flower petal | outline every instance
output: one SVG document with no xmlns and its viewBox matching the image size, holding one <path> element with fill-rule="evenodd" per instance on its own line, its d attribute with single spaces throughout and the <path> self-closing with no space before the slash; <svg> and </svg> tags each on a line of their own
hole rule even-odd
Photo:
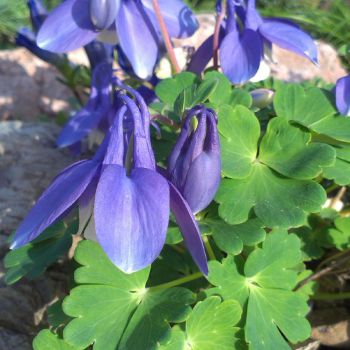
<svg viewBox="0 0 350 350">
<path fill-rule="evenodd" d="M 342 115 L 346 116 L 350 116 L 350 75 L 349 75 L 339 79 L 336 83 L 335 94 L 336 92 L 336 105 L 338 110 Z"/>
<path fill-rule="evenodd" d="M 55 221 L 64 213 L 72 207 L 85 190 L 93 178 L 99 170 L 100 164 L 93 161 L 81 161 L 67 168 L 57 176 L 47 190 L 43 193 L 29 213 L 16 232 L 14 238 L 11 248 L 18 248 L 26 244 L 35 238 Z"/>
<path fill-rule="evenodd" d="M 37 46 L 35 37 L 34 33 L 27 28 L 22 28 L 17 32 L 16 37 L 16 45 L 25 47 L 27 49 L 32 53 L 44 61 L 45 61 L 56 66 L 63 66 L 67 64 L 67 60 L 64 55 L 51 52 L 42 49 Z"/>
<path fill-rule="evenodd" d="M 38 46 L 46 50 L 61 53 L 70 51 L 81 47 L 87 44 L 97 37 L 98 33 L 94 28 L 90 18 L 89 7 L 89 0 L 66 0 L 56 8 L 52 12 L 47 18 L 41 27 L 38 33 L 37 42 Z"/>
<path fill-rule="evenodd" d="M 95 177 L 90 183 L 87 187 L 84 192 L 80 197 L 78 202 L 79 208 L 79 228 L 77 233 L 78 235 L 82 234 L 87 227 L 88 224 L 93 215 L 94 203 L 95 195 L 98 181 L 98 177 Z"/>
<path fill-rule="evenodd" d="M 312 62 L 317 63 L 317 47 L 315 43 L 311 37 L 306 33 L 300 29 L 295 26 L 288 23 L 284 21 L 268 20 L 264 20 L 259 28 L 259 32 L 268 40 L 280 47 L 298 54 L 310 59 Z"/>
<path fill-rule="evenodd" d="M 139 168 L 132 171 L 130 177 L 127 176 L 124 168 L 117 165 L 106 165 L 99 181 L 96 194 L 94 216 L 96 224 L 97 238 L 102 247 L 114 264 L 126 273 L 131 273 L 144 268 L 153 262 L 158 256 L 165 242 L 169 218 L 169 189 L 167 181 L 159 174 L 151 170 Z"/>
<path fill-rule="evenodd" d="M 158 48 L 160 44 L 160 37 L 153 25 L 151 20 L 145 9 L 139 1 L 123 1 L 120 7 L 117 18 L 116 25 L 118 35 L 120 42 L 120 46 L 130 62 L 136 75 L 143 79 L 145 79 L 151 76 L 158 57 Z"/>
<path fill-rule="evenodd" d="M 257 72 L 259 68 L 262 56 L 262 41 L 258 33 L 246 28 L 240 36 L 235 30 L 226 35 L 220 47 L 220 56 L 221 64 L 224 74 L 235 84 L 242 84 L 254 76 Z"/>
<path fill-rule="evenodd" d="M 214 198 L 219 186 L 221 179 L 221 159 L 219 154 L 212 152 L 202 152 L 192 163 L 189 172 L 188 172 L 185 185 L 182 191 L 182 193 L 193 213 L 197 213 L 208 206 Z"/>
<path fill-rule="evenodd" d="M 188 6 L 184 2 L 180 0 L 158 0 L 162 15 L 168 30 L 170 37 L 180 38 L 184 38 L 193 35 L 198 28 L 198 22 L 195 16 Z M 159 31 L 160 29 L 154 11 L 152 0 L 141 0 L 154 25 Z"/>
<path fill-rule="evenodd" d="M 206 275 L 208 274 L 208 268 L 206 255 L 199 227 L 193 215 L 189 206 L 186 201 L 182 196 L 175 186 L 169 181 L 170 195 L 170 203 L 171 209 L 174 214 L 181 231 L 184 238 L 185 243 L 195 262 L 201 271 Z"/>
<path fill-rule="evenodd" d="M 200 46 L 196 51 L 191 58 L 190 62 L 188 65 L 187 70 L 194 73 L 199 75 L 203 72 L 210 61 L 213 57 L 213 44 L 214 36 L 212 35 L 206 39 Z"/>
<path fill-rule="evenodd" d="M 70 119 L 61 131 L 58 137 L 57 142 L 57 146 L 63 148 L 72 145 L 77 142 L 81 140 L 94 129 L 96 128 L 104 112 L 100 107 L 98 110 L 92 110 L 88 108 L 84 108 L 78 111 L 76 115 Z"/>
</svg>

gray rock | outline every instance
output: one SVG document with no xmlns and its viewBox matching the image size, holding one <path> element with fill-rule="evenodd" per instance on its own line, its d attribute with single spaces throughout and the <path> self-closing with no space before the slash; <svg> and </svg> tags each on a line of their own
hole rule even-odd
<svg viewBox="0 0 350 350">
<path fill-rule="evenodd" d="M 35 120 L 42 114 L 50 115 L 69 108 L 68 100 L 73 96 L 69 89 L 58 81 L 57 78 L 60 74 L 55 68 L 37 58 L 24 48 L 19 48 L 12 50 L 0 50 L 0 120 L 10 119 Z"/>
<path fill-rule="evenodd" d="M 30 337 L 27 336 L 23 334 L 12 331 L 2 327 L 0 327 L 0 350 L 32 350 L 31 341 Z"/>
<path fill-rule="evenodd" d="M 61 170 L 72 162 L 72 158 L 69 152 L 57 149 L 55 145 L 55 140 L 59 131 L 59 127 L 50 123 L 29 123 L 15 121 L 11 122 L 0 122 L 0 232 L 8 234 L 16 228 L 38 197 L 56 175 Z"/>
</svg>

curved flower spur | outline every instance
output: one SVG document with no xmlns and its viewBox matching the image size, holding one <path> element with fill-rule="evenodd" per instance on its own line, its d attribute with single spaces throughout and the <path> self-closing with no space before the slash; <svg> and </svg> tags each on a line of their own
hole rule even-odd
<svg viewBox="0 0 350 350">
<path fill-rule="evenodd" d="M 152 263 L 159 255 L 165 241 L 171 207 L 183 234 L 185 242 L 195 261 L 203 273 L 207 274 L 208 270 L 205 252 L 198 225 L 195 220 L 189 206 L 177 189 L 156 171 L 156 166 L 150 139 L 150 116 L 146 105 L 141 96 L 129 87 L 124 88 L 135 97 L 136 101 L 124 93 L 118 94 L 123 104 L 117 113 L 111 129 L 93 159 L 78 162 L 67 168 L 57 176 L 47 190 L 42 195 L 18 229 L 11 248 L 18 248 L 33 240 L 48 227 L 76 205 L 80 206 L 81 228 L 91 224 L 95 227 L 97 240 L 115 265 L 125 272 L 130 273 L 141 269 Z"/>
<path fill-rule="evenodd" d="M 220 144 L 217 126 L 217 118 L 214 111 L 203 106 L 197 106 L 188 112 L 179 137 L 172 151 L 168 161 L 168 172 L 170 180 L 179 190 L 188 203 L 194 213 L 196 213 L 206 208 L 213 199 L 218 189 L 221 178 L 221 167 Z M 197 125 L 194 129 L 193 120 L 197 120 Z"/>
<path fill-rule="evenodd" d="M 80 141 L 92 131 L 98 127 L 100 123 L 108 124 L 107 119 L 113 107 L 112 98 L 112 83 L 113 75 L 112 64 L 107 61 L 97 65 L 93 71 L 91 85 L 91 89 L 89 98 L 85 106 L 78 111 L 66 124 L 59 134 L 57 141 L 57 145 L 60 147 L 65 147 L 70 146 Z"/>
</svg>

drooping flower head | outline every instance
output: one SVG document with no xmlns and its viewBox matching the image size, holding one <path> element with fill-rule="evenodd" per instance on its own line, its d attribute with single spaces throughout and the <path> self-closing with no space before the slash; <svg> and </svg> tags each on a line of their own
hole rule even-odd
<svg viewBox="0 0 350 350">
<path fill-rule="evenodd" d="M 214 111 L 203 106 L 197 106 L 188 112 L 179 137 L 171 153 L 168 163 L 168 169 L 170 181 L 176 186 L 188 203 L 194 213 L 196 213 L 207 207 L 213 199 L 219 186 L 221 178 L 221 167 L 220 144 L 217 127 L 217 118 Z M 194 127 L 194 121 L 198 123 Z"/>
<path fill-rule="evenodd" d="M 241 84 L 249 80 L 255 76 L 264 61 L 264 56 L 268 54 L 271 49 L 273 44 L 307 58 L 317 64 L 317 48 L 311 37 L 290 20 L 278 18 L 265 18 L 261 17 L 256 8 L 255 0 L 227 0 L 226 15 L 226 19 L 221 29 L 220 38 L 220 61 L 221 67 L 224 73 L 230 80 L 233 84 Z M 190 70 L 198 73 L 199 69 L 203 70 L 208 63 L 213 54 L 213 37 L 209 37 L 202 45 L 194 56 L 189 66 Z"/>
<path fill-rule="evenodd" d="M 233 0 L 228 0 L 227 5 L 227 33 L 220 47 L 220 56 L 222 68 L 225 73 L 233 83 L 243 83 L 251 78 L 257 73 L 264 55 L 264 47 L 269 47 L 273 44 L 290 51 L 308 58 L 313 62 L 317 64 L 317 48 L 312 38 L 293 23 L 287 20 L 262 18 L 256 9 L 255 0 L 241 1 L 239 6 L 236 6 L 237 2 Z M 237 17 L 241 21 L 243 29 L 240 30 L 237 21 Z M 237 59 L 232 59 L 233 54 Z M 238 36 L 237 31 L 241 31 Z"/>
<path fill-rule="evenodd" d="M 19 29 L 16 34 L 16 45 L 24 47 L 36 56 L 45 61 L 56 66 L 56 67 L 65 69 L 68 66 L 73 67 L 74 65 L 68 61 L 67 56 L 61 53 L 55 53 L 44 49 L 38 46 L 36 42 L 37 38 L 37 34 L 45 20 L 49 14 L 46 8 L 41 0 L 27 0 L 31 20 L 32 30 L 25 27 Z M 88 57 L 92 71 L 98 65 L 103 62 L 112 62 L 113 54 L 113 46 L 95 40 L 84 46 L 85 51 Z"/>
<path fill-rule="evenodd" d="M 153 9 L 152 0 L 66 0 L 52 12 L 43 25 L 39 32 L 37 41 L 39 46 L 52 52 L 67 52 L 83 46 L 97 38 L 108 39 L 112 36 L 115 44 L 118 38 L 119 43 L 137 75 L 141 78 L 147 78 L 151 76 L 163 43 L 160 28 Z M 181 38 L 192 35 L 198 27 L 197 22 L 190 9 L 180 0 L 160 0 L 159 4 L 168 30 L 171 37 Z"/>
<path fill-rule="evenodd" d="M 16 232 L 11 248 L 18 248 L 34 239 L 45 229 L 72 209 L 75 205 L 79 205 L 80 215 L 80 231 L 93 231 L 98 241 L 113 263 L 125 272 L 130 273 L 141 269 L 152 263 L 159 255 L 165 241 L 171 206 L 184 237 L 185 242 L 198 266 L 204 273 L 208 272 L 205 251 L 198 226 L 187 203 L 174 185 L 157 171 L 150 139 L 150 116 L 146 105 L 139 93 L 121 83 L 117 92 L 121 103 L 109 132 L 93 159 L 78 162 L 62 171 L 38 200 Z"/>
</svg>

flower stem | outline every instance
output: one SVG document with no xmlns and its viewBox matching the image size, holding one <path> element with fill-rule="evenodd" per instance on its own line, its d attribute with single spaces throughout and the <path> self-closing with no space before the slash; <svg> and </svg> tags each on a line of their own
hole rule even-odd
<svg viewBox="0 0 350 350">
<path fill-rule="evenodd" d="M 350 292 L 344 292 L 340 293 L 318 293 L 310 297 L 311 299 L 316 300 L 327 300 L 332 301 L 337 300 L 350 299 Z"/>
<path fill-rule="evenodd" d="M 175 280 L 158 285 L 150 288 L 153 291 L 171 288 L 176 286 L 184 284 L 203 277 L 205 276 L 200 272 L 198 272 L 193 274 L 192 274 Z"/>
<path fill-rule="evenodd" d="M 162 15 L 158 0 L 152 0 L 154 10 L 160 27 L 163 38 L 168 54 L 170 61 L 173 66 L 176 73 L 180 73 L 181 69 L 176 58 L 176 56 L 170 38 L 165 22 Z"/>
<path fill-rule="evenodd" d="M 204 236 L 203 239 L 206 249 L 208 253 L 210 261 L 211 260 L 216 260 L 216 257 L 214 252 L 210 244 L 209 240 L 207 236 Z"/>
<path fill-rule="evenodd" d="M 213 61 L 214 69 L 217 70 L 219 69 L 219 47 L 220 31 L 222 22 L 225 16 L 225 1 L 224 1 L 220 12 L 217 14 L 213 38 Z"/>
<path fill-rule="evenodd" d="M 339 187 L 339 185 L 338 185 L 334 183 L 335 184 L 333 184 L 326 189 L 326 193 L 328 194 Z"/>
</svg>

